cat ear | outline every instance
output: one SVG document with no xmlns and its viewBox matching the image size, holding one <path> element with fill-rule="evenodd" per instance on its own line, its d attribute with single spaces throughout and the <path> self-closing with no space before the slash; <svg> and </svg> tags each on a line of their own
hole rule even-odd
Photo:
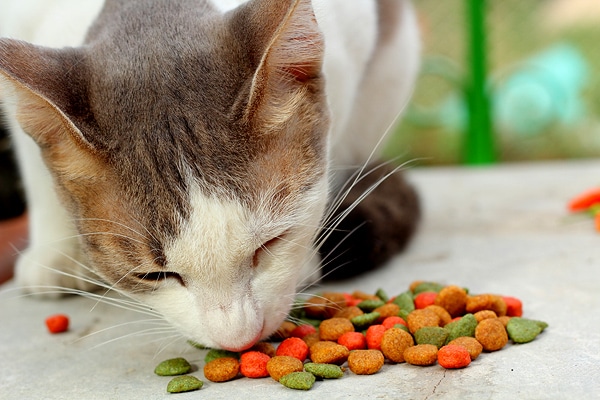
<svg viewBox="0 0 600 400">
<path fill-rule="evenodd" d="M 82 133 L 82 129 L 89 129 L 93 123 L 93 117 L 89 109 L 84 81 L 81 74 L 83 55 L 78 49 L 68 48 L 59 50 L 41 47 L 17 40 L 0 39 L 0 96 L 9 108 L 14 110 L 16 117 L 24 131 L 32 137 L 43 150 L 59 151 L 92 150 L 93 146 L 86 139 Z"/>
<path fill-rule="evenodd" d="M 252 81 L 246 114 L 247 119 L 259 117 L 262 123 L 268 125 L 279 125 L 289 118 L 299 102 L 303 99 L 311 84 L 319 84 L 324 52 L 324 38 L 318 26 L 310 0 L 253 0 L 240 7 L 236 12 L 232 21 L 234 28 L 244 37 L 257 66 Z"/>
</svg>

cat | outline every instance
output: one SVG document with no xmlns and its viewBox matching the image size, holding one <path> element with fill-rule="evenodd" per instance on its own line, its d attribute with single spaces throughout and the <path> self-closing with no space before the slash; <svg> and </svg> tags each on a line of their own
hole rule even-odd
<svg viewBox="0 0 600 400">
<path fill-rule="evenodd" d="M 17 262 L 16 281 L 31 293 L 92 291 L 98 275 L 106 288 L 117 290 L 161 313 L 186 338 L 210 347 L 239 351 L 270 335 L 286 317 L 299 287 L 325 276 L 345 277 L 384 262 L 406 245 L 417 224 L 419 208 L 416 192 L 395 169 L 378 161 L 379 142 L 408 101 L 419 67 L 419 39 L 415 11 L 407 0 L 87 0 L 3 0 L 0 23 L 0 87 L 0 96 L 13 137 L 29 204 L 30 245 Z"/>
</svg>

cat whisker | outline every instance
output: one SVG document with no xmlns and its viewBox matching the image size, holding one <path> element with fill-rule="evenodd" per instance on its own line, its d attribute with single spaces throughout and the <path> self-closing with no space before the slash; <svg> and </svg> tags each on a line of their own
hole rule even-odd
<svg viewBox="0 0 600 400">
<path fill-rule="evenodd" d="M 102 218 L 80 218 L 76 220 L 79 221 L 90 221 L 105 222 L 119 226 L 124 228 L 136 234 L 140 237 L 144 239 L 149 239 L 149 237 L 143 234 L 137 230 L 131 227 L 126 224 L 116 221 Z M 144 227 L 144 228 L 149 235 L 153 238 L 152 233 L 146 228 L 139 221 L 135 220 L 140 226 Z"/>
</svg>

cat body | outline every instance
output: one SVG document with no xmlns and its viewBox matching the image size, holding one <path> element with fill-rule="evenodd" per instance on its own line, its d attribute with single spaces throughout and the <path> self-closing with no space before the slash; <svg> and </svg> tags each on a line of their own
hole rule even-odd
<svg viewBox="0 0 600 400">
<path fill-rule="evenodd" d="M 86 277 L 89 268 L 110 286 L 158 311 L 186 337 L 207 346 L 240 350 L 271 334 L 287 315 L 299 283 L 318 279 L 319 257 L 315 245 L 332 192 L 342 187 L 349 169 L 363 166 L 376 155 L 378 142 L 406 104 L 417 72 L 419 45 L 414 11 L 405 0 L 148 0 L 144 1 L 4 0 L 0 2 L 0 35 L 26 41 L 0 40 L 0 95 L 11 129 L 27 193 L 30 221 L 30 247 L 20 258 L 16 273 L 17 281 L 31 292 L 46 292 L 63 286 L 89 291 L 92 281 Z"/>
</svg>

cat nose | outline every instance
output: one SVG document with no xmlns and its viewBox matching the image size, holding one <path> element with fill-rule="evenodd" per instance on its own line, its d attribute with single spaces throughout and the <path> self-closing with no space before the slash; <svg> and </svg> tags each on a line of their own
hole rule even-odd
<svg viewBox="0 0 600 400">
<path fill-rule="evenodd" d="M 241 301 L 215 307 L 207 316 L 209 322 L 209 335 L 214 343 L 219 347 L 226 350 L 235 351 L 240 351 L 245 350 L 251 347 L 263 337 L 265 324 L 262 310 L 250 301 Z"/>
</svg>

